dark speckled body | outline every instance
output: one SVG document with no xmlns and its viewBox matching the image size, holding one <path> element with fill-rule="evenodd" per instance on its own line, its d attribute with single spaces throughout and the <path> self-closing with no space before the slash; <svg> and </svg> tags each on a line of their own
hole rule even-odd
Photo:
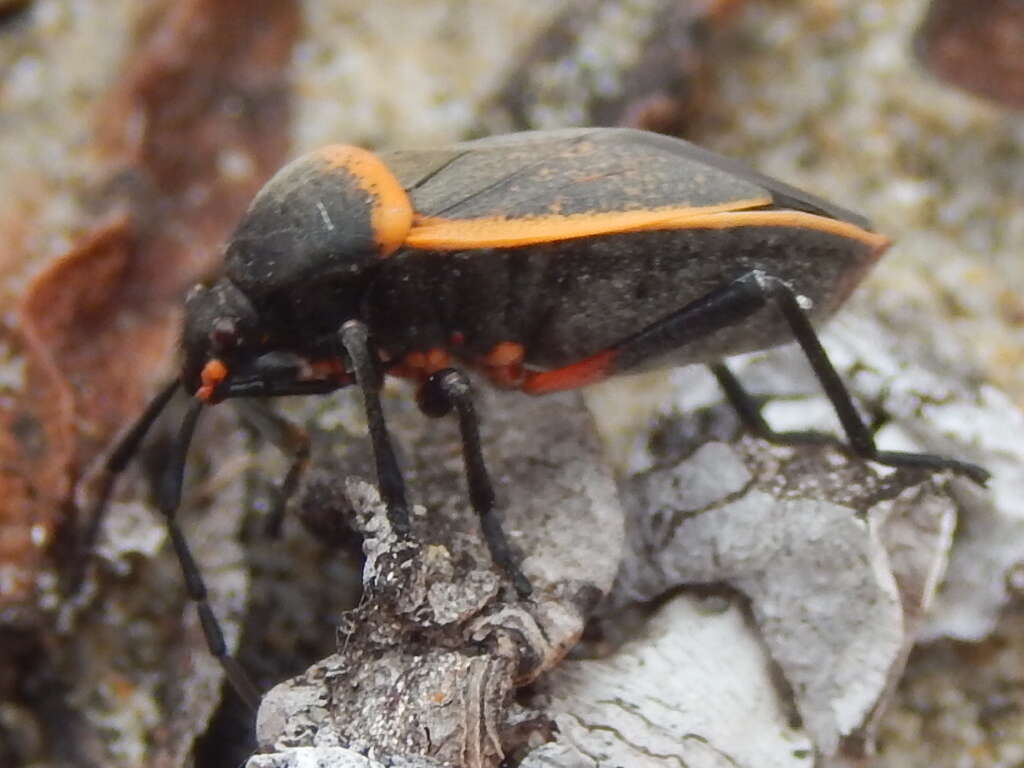
<svg viewBox="0 0 1024 768">
<path fill-rule="evenodd" d="M 369 194 L 341 169 L 325 167 L 317 154 L 298 159 L 272 179 L 254 202 L 227 249 L 226 276 L 250 299 L 278 346 L 300 351 L 354 317 L 366 321 L 378 346 L 394 361 L 411 351 L 449 346 L 454 333 L 463 342 L 451 352 L 471 362 L 506 340 L 523 345 L 527 366 L 556 369 L 620 343 L 704 295 L 755 269 L 780 278 L 812 302 L 811 317 L 822 320 L 841 303 L 881 251 L 864 218 L 681 140 L 626 129 L 576 129 L 495 137 L 433 150 L 392 151 L 378 156 L 407 194 L 414 215 L 412 233 L 421 222 L 522 224 L 523 231 L 541 233 L 530 244 L 402 246 L 385 258 L 374 258 Z M 547 237 L 552 221 L 664 209 L 726 207 L 747 200 L 739 209 L 764 213 L 800 212 L 804 218 L 794 224 L 702 226 L 683 220 L 639 232 L 612 228 L 582 237 Z M 770 307 L 741 322 L 640 366 L 712 360 L 788 340 L 788 330 Z"/>
<path fill-rule="evenodd" d="M 464 335 L 463 355 L 472 360 L 503 340 L 524 344 L 527 363 L 544 369 L 562 366 L 618 343 L 727 282 L 755 269 L 780 277 L 813 302 L 812 318 L 822 319 L 835 310 L 874 259 L 871 247 L 837 234 L 793 227 L 753 227 L 718 229 L 682 228 L 644 232 L 618 233 L 518 247 L 439 252 L 402 250 L 382 265 L 368 289 L 365 317 L 386 349 L 443 347 L 454 331 Z M 425 215 L 468 219 L 491 216 L 517 217 L 646 209 L 672 205 L 707 206 L 768 195 L 772 202 L 765 210 L 798 210 L 868 228 L 862 217 L 688 143 L 668 137 L 623 129 L 582 129 L 494 137 L 439 150 L 385 152 L 382 157 L 409 192 L 415 209 Z M 741 325 L 713 334 L 644 367 L 711 360 L 788 341 L 789 334 L 777 312 L 768 307 Z"/>
<path fill-rule="evenodd" d="M 527 363 L 543 368 L 560 367 L 624 341 L 678 309 L 754 269 L 781 276 L 813 302 L 812 317 L 823 318 L 831 311 L 835 288 L 841 284 L 849 267 L 850 244 L 836 236 L 818 232 L 802 237 L 797 250 L 787 232 L 765 227 L 763 231 L 685 230 L 629 233 L 518 248 L 443 252 L 403 252 L 381 265 L 366 290 L 365 317 L 382 347 L 390 351 L 445 346 L 454 331 L 465 338 L 460 354 L 471 360 L 485 354 L 501 340 L 523 344 Z M 789 331 L 773 306 L 769 306 L 742 324 L 703 338 L 643 367 L 706 361 L 789 341 Z"/>
</svg>

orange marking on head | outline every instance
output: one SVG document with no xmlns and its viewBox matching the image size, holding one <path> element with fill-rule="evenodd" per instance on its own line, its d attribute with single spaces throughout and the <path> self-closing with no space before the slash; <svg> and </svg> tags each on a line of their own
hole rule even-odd
<svg viewBox="0 0 1024 768">
<path fill-rule="evenodd" d="M 195 394 L 196 398 L 204 402 L 209 402 L 216 387 L 226 379 L 228 374 L 228 369 L 224 362 L 218 359 L 214 358 L 207 361 L 200 374 L 200 379 L 201 385 L 197 390 Z"/>
<path fill-rule="evenodd" d="M 511 247 L 550 242 L 614 233 L 679 228 L 683 222 L 695 216 L 760 207 L 772 203 L 768 196 L 710 206 L 669 206 L 646 210 L 616 211 L 559 215 L 542 215 L 512 219 L 497 217 L 484 217 L 473 219 L 451 219 L 418 217 L 406 239 L 406 245 L 415 248 L 435 250 L 453 250 L 463 248 L 492 247 Z"/>
<path fill-rule="evenodd" d="M 549 371 L 537 372 L 527 372 L 520 387 L 522 391 L 528 394 L 537 395 L 579 388 L 606 379 L 612 372 L 612 365 L 617 354 L 616 350 L 606 350 L 567 366 Z"/>
<path fill-rule="evenodd" d="M 337 169 L 351 174 L 359 186 L 371 196 L 371 224 L 380 257 L 388 256 L 404 244 L 413 222 L 413 208 L 405 190 L 387 166 L 373 153 L 359 147 L 347 145 L 329 145 L 318 150 L 315 155 L 331 169 Z"/>
</svg>

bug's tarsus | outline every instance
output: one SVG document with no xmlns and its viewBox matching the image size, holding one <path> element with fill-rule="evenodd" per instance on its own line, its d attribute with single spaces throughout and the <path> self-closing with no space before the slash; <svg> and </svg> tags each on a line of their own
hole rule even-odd
<svg viewBox="0 0 1024 768">
<path fill-rule="evenodd" d="M 521 598 L 532 594 L 532 587 L 513 556 L 496 509 L 494 490 L 482 451 L 478 419 L 473 402 L 471 385 L 465 373 L 457 369 L 449 368 L 436 372 L 427 378 L 419 392 L 419 404 L 424 413 L 433 417 L 442 417 L 454 409 L 458 417 L 470 501 L 480 520 L 485 539 L 493 560 L 510 579 Z"/>
<path fill-rule="evenodd" d="M 228 651 L 220 625 L 209 603 L 207 589 L 200 570 L 176 519 L 176 514 L 180 505 L 187 455 L 204 404 L 196 399 L 190 406 L 181 425 L 165 472 L 160 479 L 158 491 L 157 505 L 163 515 L 168 534 L 179 562 L 189 599 L 194 603 L 209 650 L 222 666 L 229 681 L 246 704 L 255 711 L 259 705 L 260 695 L 258 689 L 236 660 Z"/>
<path fill-rule="evenodd" d="M 340 340 L 350 360 L 358 387 L 362 393 L 370 438 L 372 444 L 381 496 L 387 508 L 390 522 L 395 533 L 403 538 L 410 535 L 410 519 L 403 478 L 395 455 L 379 398 L 380 375 L 369 344 L 369 333 L 365 324 L 352 319 L 343 325 L 340 332 Z"/>
</svg>

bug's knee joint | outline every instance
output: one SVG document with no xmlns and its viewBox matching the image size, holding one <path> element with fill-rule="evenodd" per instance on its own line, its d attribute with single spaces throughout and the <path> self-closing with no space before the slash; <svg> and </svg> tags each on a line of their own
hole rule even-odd
<svg viewBox="0 0 1024 768">
<path fill-rule="evenodd" d="M 471 387 L 468 378 L 462 371 L 454 368 L 446 368 L 431 374 L 422 384 L 418 393 L 418 404 L 422 412 L 430 417 L 439 418 L 449 414 L 456 403 L 470 397 Z"/>
</svg>

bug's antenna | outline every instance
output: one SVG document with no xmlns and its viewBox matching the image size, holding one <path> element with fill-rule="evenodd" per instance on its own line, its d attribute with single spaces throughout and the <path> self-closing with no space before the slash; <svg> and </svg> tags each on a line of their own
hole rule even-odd
<svg viewBox="0 0 1024 768">
<path fill-rule="evenodd" d="M 71 568 L 65 578 L 64 593 L 71 595 L 77 592 L 83 581 L 86 566 L 95 546 L 115 480 L 135 455 L 143 438 L 164 409 L 180 385 L 180 379 L 175 379 L 164 386 L 152 399 L 142 413 L 121 437 L 107 458 L 95 482 L 95 493 L 86 515 L 86 523 L 80 538 L 76 540 Z"/>
<path fill-rule="evenodd" d="M 189 447 L 204 403 L 196 399 L 187 411 L 176 439 L 166 471 L 161 478 L 158 493 L 158 506 L 164 517 L 167 530 L 179 562 L 189 597 L 195 605 L 209 650 L 222 666 L 228 679 L 245 703 L 254 711 L 258 708 L 260 696 L 258 689 L 235 658 L 228 652 L 221 627 L 209 603 L 206 586 L 186 540 L 175 518 L 180 503 L 186 462 Z"/>
</svg>

